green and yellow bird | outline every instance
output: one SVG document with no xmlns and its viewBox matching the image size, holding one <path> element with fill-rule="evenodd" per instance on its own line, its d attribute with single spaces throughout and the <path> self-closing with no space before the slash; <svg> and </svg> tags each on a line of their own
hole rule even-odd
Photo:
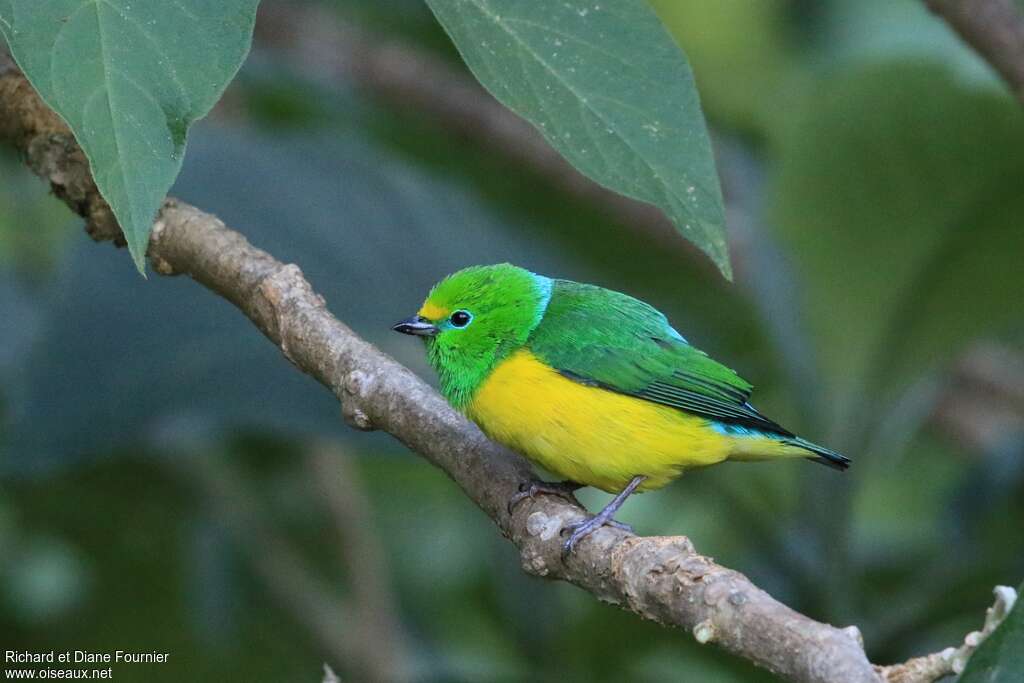
<svg viewBox="0 0 1024 683">
<path fill-rule="evenodd" d="M 439 375 L 441 392 L 452 405 L 476 422 L 489 437 L 506 445 L 566 481 L 558 483 L 535 482 L 513 497 L 509 507 L 540 492 L 565 496 L 588 485 L 617 495 L 600 513 L 574 526 L 563 547 L 567 554 L 582 539 L 604 524 L 619 525 L 612 517 L 630 493 L 660 488 L 688 469 L 725 461 L 804 457 L 840 470 L 849 466 L 849 458 L 802 439 L 759 413 L 748 401 L 752 385 L 689 343 L 657 309 L 632 297 L 597 286 L 545 277 L 509 264 L 465 268 L 436 284 L 417 314 L 393 326 L 393 330 L 424 338 L 430 363 Z"/>
</svg>

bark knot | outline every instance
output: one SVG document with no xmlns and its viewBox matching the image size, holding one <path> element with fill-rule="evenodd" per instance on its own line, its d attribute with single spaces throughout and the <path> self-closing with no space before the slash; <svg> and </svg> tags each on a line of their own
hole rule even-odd
<svg viewBox="0 0 1024 683">
<path fill-rule="evenodd" d="M 280 331 L 287 329 L 285 318 L 290 308 L 287 303 L 294 300 L 301 300 L 302 295 L 312 290 L 305 280 L 299 267 L 294 264 L 283 264 L 273 270 L 260 280 L 257 288 L 262 300 L 268 304 L 273 318 L 273 334 L 279 341 L 279 346 L 283 354 L 292 364 L 301 367 L 292 353 L 289 341 Z"/>
<path fill-rule="evenodd" d="M 343 419 L 351 426 L 362 431 L 371 431 L 375 429 L 372 421 L 368 414 L 360 407 L 368 390 L 373 383 L 373 377 L 360 370 L 353 370 L 344 379 L 342 388 L 341 407 Z"/>
<path fill-rule="evenodd" d="M 696 641 L 700 644 L 706 644 L 712 641 L 717 634 L 717 630 L 713 622 L 709 619 L 705 619 L 694 626 L 693 631 L 693 635 Z"/>
<path fill-rule="evenodd" d="M 543 541 L 547 541 L 559 535 L 562 525 L 561 520 L 557 517 L 552 517 L 541 511 L 535 511 L 528 516 L 526 526 L 527 532 L 532 536 L 540 538 Z"/>
</svg>

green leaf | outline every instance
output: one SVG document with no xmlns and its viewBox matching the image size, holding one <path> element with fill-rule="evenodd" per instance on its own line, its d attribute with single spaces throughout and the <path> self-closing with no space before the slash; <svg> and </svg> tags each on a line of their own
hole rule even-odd
<svg viewBox="0 0 1024 683">
<path fill-rule="evenodd" d="M 1019 262 L 1024 243 L 1019 217 L 1024 210 L 1019 180 L 1024 172 L 1024 159 L 1005 150 L 1024 147 L 1024 123 L 1017 105 L 1004 94 L 968 86 L 942 65 L 890 62 L 829 74 L 806 101 L 792 103 L 790 128 L 783 136 L 772 221 L 793 252 L 803 280 L 807 316 L 819 345 L 825 378 L 836 396 L 878 397 L 880 392 L 897 391 L 923 373 L 941 367 L 973 340 L 1005 330 L 1021 320 L 1020 307 L 1011 305 L 1024 289 L 1024 275 Z"/>
<path fill-rule="evenodd" d="M 549 143 L 582 172 L 599 183 L 625 195 L 657 205 L 664 210 L 680 232 L 712 258 L 726 277 L 731 277 L 724 227 L 724 210 L 711 147 L 691 70 L 684 56 L 648 5 L 641 0 L 537 2 L 533 0 L 426 0 L 476 77 L 498 100 L 537 126 Z"/>
<path fill-rule="evenodd" d="M 258 0 L 0 0 L 0 26 L 16 61 L 45 102 L 66 120 L 88 158 L 98 187 L 117 217 L 136 265 L 142 272 L 149 233 L 157 210 L 180 170 L 189 125 L 209 111 L 241 64 L 249 48 Z"/>
<path fill-rule="evenodd" d="M 1018 589 L 1018 598 L 1010 611 L 1002 622 L 982 643 L 970 658 L 964 671 L 958 680 L 959 683 L 1015 683 L 1024 678 L 1024 603 L 1020 597 L 1024 592 L 1024 583 Z"/>
</svg>

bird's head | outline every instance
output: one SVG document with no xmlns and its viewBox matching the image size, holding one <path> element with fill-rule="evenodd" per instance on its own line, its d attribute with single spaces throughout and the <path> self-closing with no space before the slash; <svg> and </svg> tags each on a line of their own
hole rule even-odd
<svg viewBox="0 0 1024 683">
<path fill-rule="evenodd" d="M 542 317 L 551 292 L 552 280 L 509 264 L 465 268 L 447 277 L 434 286 L 417 314 L 394 325 L 393 329 L 401 333 L 419 336 L 425 340 L 431 364 L 439 374 L 442 390 L 448 400 L 461 409 L 470 399 L 474 391 L 498 362 L 523 345 Z"/>
</svg>

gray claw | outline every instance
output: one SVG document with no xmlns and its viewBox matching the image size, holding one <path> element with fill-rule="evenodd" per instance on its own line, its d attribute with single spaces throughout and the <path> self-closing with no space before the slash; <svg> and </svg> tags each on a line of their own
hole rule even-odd
<svg viewBox="0 0 1024 683">
<path fill-rule="evenodd" d="M 539 494 L 546 494 L 558 496 L 572 503 L 576 502 L 572 495 L 573 491 L 583 487 L 575 482 L 545 482 L 534 481 L 521 484 L 518 492 L 511 497 L 508 504 L 508 511 L 511 515 L 515 507 L 524 500 L 534 498 Z"/>
<path fill-rule="evenodd" d="M 606 525 L 630 533 L 634 532 L 630 525 L 611 519 L 605 519 L 599 514 L 581 521 L 570 524 L 563 528 L 562 533 L 570 532 L 569 538 L 562 544 L 562 557 L 563 561 L 567 560 L 579 542 L 601 527 Z"/>
</svg>

